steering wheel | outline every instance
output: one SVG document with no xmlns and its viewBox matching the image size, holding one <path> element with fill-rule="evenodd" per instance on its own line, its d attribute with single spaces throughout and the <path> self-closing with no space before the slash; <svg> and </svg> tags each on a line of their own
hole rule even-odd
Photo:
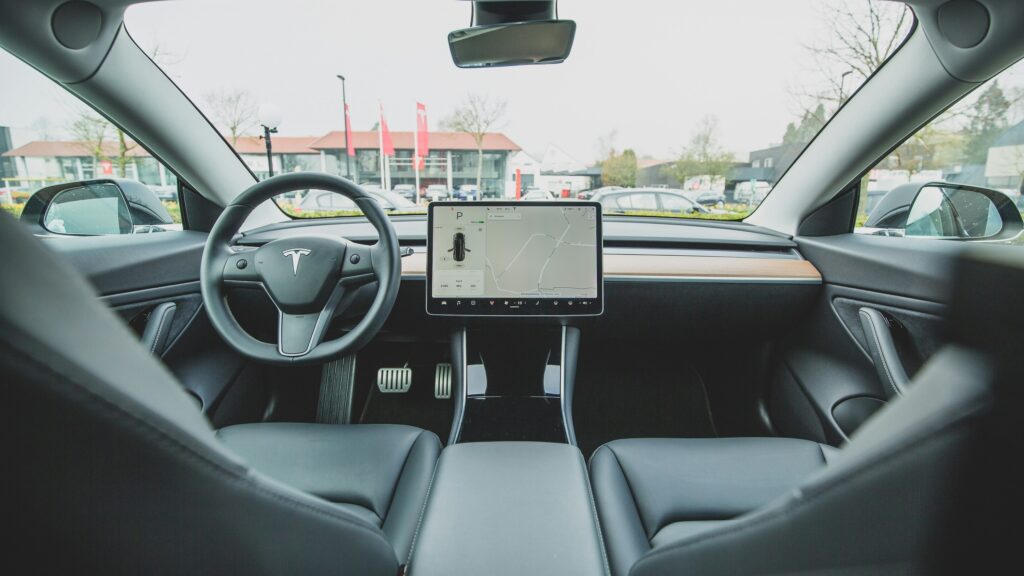
<svg viewBox="0 0 1024 576">
<path fill-rule="evenodd" d="M 208 236 L 202 258 L 200 282 L 203 301 L 212 325 L 230 346 L 249 359 L 276 364 L 302 364 L 321 363 L 358 350 L 375 336 L 389 315 L 398 293 L 401 270 L 398 236 L 379 203 L 355 184 L 342 178 L 322 173 L 292 173 L 267 179 L 248 188 L 224 209 Z M 279 194 L 306 189 L 324 190 L 345 195 L 358 206 L 378 232 L 379 242 L 371 246 L 351 242 L 336 236 L 312 234 L 289 235 L 269 242 L 255 249 L 247 249 L 233 245 L 242 224 L 257 206 Z M 277 343 L 273 344 L 258 340 L 243 329 L 231 313 L 226 301 L 227 289 L 232 286 L 262 287 L 278 310 Z M 345 310 L 352 302 L 356 288 L 377 281 L 377 292 L 366 314 L 351 331 L 333 340 L 323 340 L 331 319 Z"/>
</svg>

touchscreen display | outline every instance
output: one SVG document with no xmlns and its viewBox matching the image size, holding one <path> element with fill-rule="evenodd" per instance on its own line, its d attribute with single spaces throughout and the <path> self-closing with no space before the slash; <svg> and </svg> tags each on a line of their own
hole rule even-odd
<svg viewBox="0 0 1024 576">
<path fill-rule="evenodd" d="M 471 315 L 591 315 L 602 312 L 603 287 L 601 266 L 602 244 L 600 207 L 597 203 L 566 201 L 562 202 L 446 202 L 429 204 L 427 309 L 430 314 Z"/>
</svg>

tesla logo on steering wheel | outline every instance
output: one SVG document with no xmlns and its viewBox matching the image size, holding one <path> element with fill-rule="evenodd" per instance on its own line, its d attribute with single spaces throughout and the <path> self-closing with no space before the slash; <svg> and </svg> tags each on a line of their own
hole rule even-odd
<svg viewBox="0 0 1024 576">
<path fill-rule="evenodd" d="M 293 268 L 293 275 L 297 275 L 298 266 L 301 257 L 311 254 L 311 250 L 298 248 L 299 249 L 291 249 L 283 251 L 283 256 L 287 257 L 291 257 Z"/>
</svg>

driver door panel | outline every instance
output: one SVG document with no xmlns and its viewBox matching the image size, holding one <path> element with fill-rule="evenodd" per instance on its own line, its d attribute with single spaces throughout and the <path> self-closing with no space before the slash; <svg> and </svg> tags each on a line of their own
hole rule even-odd
<svg viewBox="0 0 1024 576">
<path fill-rule="evenodd" d="M 157 341 L 148 340 L 143 343 L 161 359 L 206 413 L 214 412 L 247 363 L 242 358 L 229 349 L 211 327 L 204 312 L 199 284 L 199 269 L 207 234 L 193 231 L 169 231 L 150 234 L 115 235 L 87 237 L 47 237 L 47 246 L 71 262 L 90 282 L 103 302 L 112 308 L 142 339 L 148 333 L 159 332 Z"/>
</svg>

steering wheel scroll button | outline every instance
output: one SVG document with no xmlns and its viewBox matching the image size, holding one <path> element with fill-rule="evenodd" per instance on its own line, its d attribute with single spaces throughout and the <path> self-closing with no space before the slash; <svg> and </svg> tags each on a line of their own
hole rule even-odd
<svg viewBox="0 0 1024 576">
<path fill-rule="evenodd" d="M 349 259 L 350 264 L 357 264 L 359 263 L 361 258 L 359 254 L 352 254 Z"/>
<path fill-rule="evenodd" d="M 246 259 L 242 258 L 243 259 L 238 259 L 236 262 L 236 266 L 239 270 L 243 270 L 248 266 L 248 262 Z"/>
</svg>

